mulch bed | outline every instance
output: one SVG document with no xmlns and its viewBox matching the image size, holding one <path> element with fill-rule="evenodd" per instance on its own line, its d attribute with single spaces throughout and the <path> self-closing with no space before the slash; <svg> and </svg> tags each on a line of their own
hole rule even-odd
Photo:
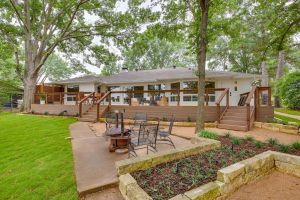
<svg viewBox="0 0 300 200">
<path fill-rule="evenodd" d="M 217 139 L 221 142 L 221 148 L 209 151 L 182 159 L 158 165 L 152 168 L 132 173 L 132 175 L 137 181 L 141 188 L 144 190 L 155 200 L 168 199 L 175 196 L 212 181 L 215 181 L 217 176 L 217 171 L 222 168 L 226 167 L 242 160 L 252 157 L 257 154 L 270 150 L 277 151 L 281 151 L 300 156 L 300 151 L 292 148 L 287 148 L 286 145 L 273 145 L 264 143 L 256 142 L 250 139 L 239 139 L 222 136 Z"/>
</svg>

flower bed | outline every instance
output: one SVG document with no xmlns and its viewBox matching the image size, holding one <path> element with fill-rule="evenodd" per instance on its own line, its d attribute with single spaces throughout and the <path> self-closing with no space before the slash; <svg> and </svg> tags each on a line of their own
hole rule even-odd
<svg viewBox="0 0 300 200">
<path fill-rule="evenodd" d="M 286 145 L 281 145 L 276 142 L 276 140 L 269 140 L 269 144 L 255 141 L 251 138 L 245 139 L 231 138 L 228 134 L 227 136 L 218 138 L 222 144 L 220 148 L 208 151 L 200 154 L 194 155 L 181 159 L 161 164 L 151 168 L 131 173 L 132 177 L 136 180 L 138 185 L 150 196 L 154 199 L 168 199 L 177 195 L 181 194 L 217 179 L 217 171 L 240 161 L 269 150 L 277 151 L 280 150 L 284 152 L 288 152 L 295 155 L 300 155 L 300 151 L 294 148 L 292 148 Z M 208 188 L 217 186 L 213 185 Z"/>
</svg>

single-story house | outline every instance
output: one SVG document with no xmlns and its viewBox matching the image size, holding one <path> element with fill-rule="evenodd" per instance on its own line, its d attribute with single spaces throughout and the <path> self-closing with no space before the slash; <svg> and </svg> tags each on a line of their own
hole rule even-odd
<svg viewBox="0 0 300 200">
<path fill-rule="evenodd" d="M 48 104 L 57 105 L 59 103 L 63 105 L 77 106 L 84 98 L 92 93 L 100 99 L 105 93 L 110 92 L 108 101 L 108 97 L 101 103 L 110 107 L 110 109 L 124 109 L 131 110 L 131 112 L 143 110 L 164 109 L 167 107 L 180 116 L 180 120 L 189 120 L 194 121 L 196 117 L 195 108 L 197 105 L 197 76 L 192 68 L 184 68 L 174 67 L 172 68 L 135 71 L 130 71 L 123 69 L 120 73 L 105 77 L 93 75 L 88 75 L 50 83 L 61 89 L 53 89 L 53 91 L 61 91 L 60 95 L 53 93 L 51 98 L 51 93 L 48 94 Z M 237 72 L 219 71 L 214 71 L 206 70 L 206 107 L 217 107 L 218 102 L 222 111 L 227 107 L 237 107 L 244 106 L 248 95 L 254 84 L 261 80 L 261 75 Z M 267 100 L 270 99 L 270 90 L 268 90 L 268 95 L 261 95 L 262 104 L 271 103 Z M 88 112 L 92 106 L 83 109 L 84 113 Z M 253 97 L 250 103 L 251 107 L 255 107 Z M 214 116 L 206 121 L 216 121 Z M 187 112 L 185 115 L 180 114 L 182 111 Z M 32 109 L 39 110 L 34 105 Z M 38 97 L 35 103 L 39 104 Z M 176 113 L 173 109 L 179 109 Z M 269 116 L 263 120 L 271 118 Z M 81 116 L 81 113 L 77 113 Z"/>
</svg>

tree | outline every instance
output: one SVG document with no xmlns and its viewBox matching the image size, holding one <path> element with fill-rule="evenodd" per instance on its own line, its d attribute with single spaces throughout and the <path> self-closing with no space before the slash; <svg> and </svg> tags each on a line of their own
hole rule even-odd
<svg viewBox="0 0 300 200">
<path fill-rule="evenodd" d="M 201 27 L 199 40 L 197 44 L 198 48 L 197 54 L 198 70 L 197 74 L 198 78 L 198 104 L 197 115 L 196 128 L 196 132 L 198 132 L 204 129 L 204 114 L 205 92 L 205 72 L 206 58 L 207 34 L 208 18 L 209 4 L 209 0 L 202 0 L 200 1 L 201 13 Z"/>
<path fill-rule="evenodd" d="M 25 1 L 10 0 L 0 2 L 0 6 L 1 22 L 0 27 L 2 39 L 9 43 L 14 50 L 16 71 L 24 86 L 24 107 L 25 111 L 29 111 L 34 95 L 36 85 L 40 71 L 50 55 L 56 50 L 64 53 L 66 58 L 72 62 L 72 65 L 79 65 L 83 63 L 77 57 L 84 57 L 84 63 L 95 64 L 95 60 L 99 63 L 105 63 L 115 55 L 108 50 L 109 42 L 118 45 L 125 44 L 124 38 L 131 35 L 131 31 L 138 29 L 137 23 L 155 19 L 152 14 L 151 10 L 138 7 L 142 2 L 132 1 L 129 6 L 129 12 L 120 13 L 115 11 L 115 0 L 72 0 L 50 1 L 45 0 L 41 1 L 23 0 Z M 19 57 L 22 44 L 25 54 L 24 70 L 21 65 Z M 85 19 L 87 15 L 94 16 L 96 22 L 90 22 Z M 96 35 L 100 44 L 95 45 L 92 41 Z M 74 57 L 76 53 L 82 55 Z"/>
<path fill-rule="evenodd" d="M 128 68 L 129 70 L 133 70 L 137 69 L 139 70 L 165 68 L 169 68 L 174 66 L 181 67 L 195 67 L 195 60 L 194 56 L 189 54 L 188 50 L 182 42 L 174 41 L 169 41 L 165 38 L 160 39 L 156 37 L 152 39 L 143 37 L 143 39 L 139 39 L 143 36 L 140 36 L 132 46 L 132 47 L 128 49 L 123 53 L 124 57 L 124 62 L 122 66 Z"/>
<path fill-rule="evenodd" d="M 297 71 L 290 73 L 286 75 L 277 83 L 276 88 L 276 96 L 277 96 L 281 99 L 283 104 L 287 107 L 291 109 L 300 109 L 300 72 L 298 69 Z"/>
</svg>

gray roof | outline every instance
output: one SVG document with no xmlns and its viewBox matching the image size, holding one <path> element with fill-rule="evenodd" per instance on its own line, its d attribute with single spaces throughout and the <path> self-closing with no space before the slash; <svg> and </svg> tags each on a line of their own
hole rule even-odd
<svg viewBox="0 0 300 200">
<path fill-rule="evenodd" d="M 121 84 L 140 83 L 155 82 L 162 81 L 193 80 L 197 78 L 193 70 L 189 68 L 167 68 L 163 69 L 147 70 L 135 71 L 123 72 L 106 77 L 103 77 L 91 75 L 84 76 L 56 82 L 54 82 L 58 84 L 75 83 L 101 83 L 109 85 Z M 206 70 L 206 78 L 231 78 L 235 79 L 246 78 L 260 78 L 262 75 L 244 73 L 236 72 L 218 71 L 214 71 Z"/>
<path fill-rule="evenodd" d="M 72 78 L 64 80 L 51 82 L 51 84 L 60 84 L 77 83 L 101 83 L 101 78 L 100 76 L 92 75 L 83 75 L 85 76 L 75 77 L 77 78 Z"/>
<path fill-rule="evenodd" d="M 110 85 L 113 84 L 118 84 L 137 83 L 154 82 L 161 81 L 184 80 L 190 80 L 197 79 L 197 77 L 192 69 L 188 68 L 167 68 L 163 69 L 147 70 L 137 71 L 123 72 L 107 77 L 103 77 L 101 80 L 102 83 Z M 260 78 L 261 75 L 250 74 L 246 73 L 235 72 L 219 71 L 214 71 L 206 70 L 206 78 L 233 78 L 237 79 L 242 78 Z"/>
</svg>

